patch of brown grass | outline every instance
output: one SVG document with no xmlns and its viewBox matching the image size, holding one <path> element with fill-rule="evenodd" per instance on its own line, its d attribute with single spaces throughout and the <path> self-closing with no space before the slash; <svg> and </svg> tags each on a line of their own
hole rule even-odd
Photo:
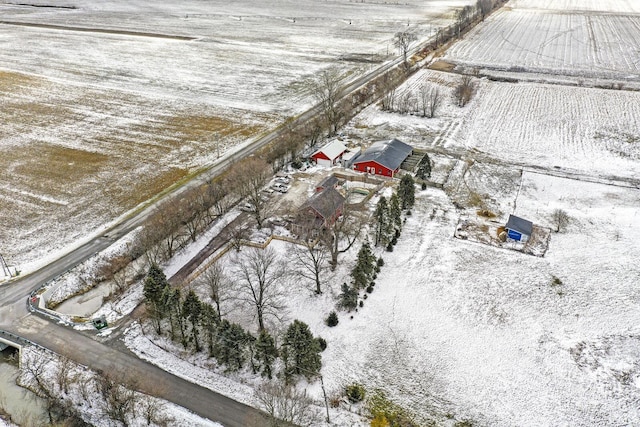
<svg viewBox="0 0 640 427">
<path fill-rule="evenodd" d="M 132 183 L 127 181 L 128 187 L 128 191 L 122 191 L 118 186 L 110 187 L 106 190 L 106 194 L 116 203 L 126 209 L 132 208 L 165 190 L 185 177 L 190 173 L 187 169 L 177 168 L 172 168 L 168 170 L 161 171 L 156 175 L 144 177 Z"/>
<path fill-rule="evenodd" d="M 493 212 L 487 209 L 480 209 L 476 211 L 477 215 L 482 217 L 489 218 L 495 218 L 497 215 Z"/>
<path fill-rule="evenodd" d="M 182 139 L 193 140 L 210 139 L 215 136 L 223 138 L 232 136 L 239 137 L 248 137 L 254 135 L 260 131 L 262 127 L 254 125 L 246 125 L 242 123 L 233 121 L 226 118 L 214 116 L 176 116 L 168 119 L 166 124 L 169 129 L 173 129 L 176 135 L 182 136 Z"/>
<path fill-rule="evenodd" d="M 68 184 L 86 179 L 107 162 L 108 156 L 99 153 L 56 145 L 48 145 L 39 143 L 22 150 L 12 150 L 8 153 L 3 153 L 4 161 L 0 162 L 0 166 L 6 161 L 12 164 L 12 181 L 19 181 L 26 186 L 48 195 L 55 196 L 59 194 L 71 192 Z"/>
<path fill-rule="evenodd" d="M 0 71 L 0 93 L 8 92 L 14 92 L 21 88 L 28 88 L 38 84 L 38 79 L 34 77 L 24 74 L 15 72 L 7 71 Z"/>
<path fill-rule="evenodd" d="M 434 70 L 439 71 L 452 72 L 456 65 L 445 61 L 440 60 L 430 64 L 428 68 Z"/>
</svg>

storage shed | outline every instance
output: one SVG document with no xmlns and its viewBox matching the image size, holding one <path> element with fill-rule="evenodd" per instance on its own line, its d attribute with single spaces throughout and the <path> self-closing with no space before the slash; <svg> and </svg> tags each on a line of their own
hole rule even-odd
<svg viewBox="0 0 640 427">
<path fill-rule="evenodd" d="M 335 140 L 325 145 L 311 155 L 311 158 L 315 161 L 317 165 L 321 166 L 330 167 L 336 165 L 340 160 L 342 156 L 347 150 L 346 146 L 342 142 Z"/>
<path fill-rule="evenodd" d="M 532 222 L 514 215 L 510 215 L 507 222 L 505 226 L 507 233 L 507 237 L 513 240 L 523 242 L 527 242 L 529 239 L 533 231 L 533 224 Z"/>
</svg>

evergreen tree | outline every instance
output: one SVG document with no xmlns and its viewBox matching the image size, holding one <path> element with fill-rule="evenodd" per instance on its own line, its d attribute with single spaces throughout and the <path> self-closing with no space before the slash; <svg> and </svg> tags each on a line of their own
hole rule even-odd
<svg viewBox="0 0 640 427">
<path fill-rule="evenodd" d="M 410 209 L 414 205 L 415 199 L 415 185 L 413 177 L 409 174 L 405 174 L 401 179 L 398 190 L 398 197 L 400 198 L 401 208 L 404 209 Z"/>
<path fill-rule="evenodd" d="M 390 221 L 393 226 L 395 230 L 401 231 L 402 225 L 400 202 L 397 193 L 394 192 L 390 199 L 389 208 L 389 214 L 391 221 Z"/>
<path fill-rule="evenodd" d="M 385 245 L 385 235 L 388 229 L 389 217 L 390 216 L 389 207 L 386 198 L 383 196 L 381 196 L 377 204 L 373 217 L 375 224 L 374 230 L 375 232 L 375 236 L 374 243 L 376 247 L 381 242 Z"/>
<path fill-rule="evenodd" d="M 143 292 L 146 304 L 157 334 L 161 334 L 161 322 L 165 315 L 165 307 L 163 297 L 165 290 L 169 288 L 169 285 L 165 275 L 158 265 L 154 263 L 151 266 L 143 284 Z"/>
<path fill-rule="evenodd" d="M 352 275 L 354 287 L 357 289 L 365 288 L 370 282 L 374 272 L 376 259 L 371 250 L 369 243 L 366 240 L 358 253 L 357 262 L 351 274 Z"/>
<path fill-rule="evenodd" d="M 272 379 L 272 372 L 273 364 L 277 357 L 278 353 L 273 337 L 265 330 L 262 330 L 259 335 L 256 342 L 256 358 L 261 366 L 261 374 L 269 379 Z"/>
<path fill-rule="evenodd" d="M 256 360 L 256 345 L 257 339 L 252 334 L 245 330 L 245 345 L 248 350 L 249 354 L 249 360 L 251 364 L 252 372 L 255 375 L 259 370 L 259 364 Z"/>
<path fill-rule="evenodd" d="M 176 289 L 167 288 L 165 303 L 167 308 L 167 312 L 170 321 L 171 333 L 172 338 L 175 339 L 175 329 L 177 325 L 180 334 L 180 341 L 185 349 L 187 348 L 186 323 L 183 314 L 182 296 L 179 288 L 174 288 Z"/>
<path fill-rule="evenodd" d="M 195 351 L 198 352 L 201 350 L 200 344 L 198 338 L 199 333 L 198 329 L 202 313 L 202 304 L 200 300 L 193 290 L 189 290 L 183 302 L 181 315 L 191 323 L 191 335 L 189 340 L 194 342 Z"/>
<path fill-rule="evenodd" d="M 286 349 L 290 363 L 286 368 L 285 376 L 302 375 L 309 379 L 315 376 L 319 373 L 321 366 L 321 350 L 317 340 L 313 336 L 307 324 L 298 320 L 295 320 L 288 328 L 284 338 L 283 347 Z"/>
<path fill-rule="evenodd" d="M 218 335 L 218 347 L 216 356 L 219 362 L 226 365 L 229 370 L 237 370 L 242 368 L 246 359 L 245 353 L 247 341 L 247 334 L 241 326 L 234 323 L 230 323 L 225 319 L 220 323 L 220 327 Z"/>
<path fill-rule="evenodd" d="M 207 345 L 208 353 L 210 357 L 214 356 L 215 352 L 215 348 L 214 350 L 216 340 L 217 332 L 219 322 L 216 310 L 211 304 L 202 303 L 202 318 L 201 322 L 203 330 Z"/>
<path fill-rule="evenodd" d="M 343 308 L 349 310 L 355 309 L 357 307 L 357 303 L 358 291 L 344 282 L 341 288 L 341 292 L 339 298 L 339 305 Z"/>
<path fill-rule="evenodd" d="M 367 286 L 369 282 L 369 276 L 366 270 L 366 266 L 359 262 L 358 262 L 352 271 L 351 274 L 353 282 L 353 287 L 356 289 L 361 289 Z"/>
</svg>

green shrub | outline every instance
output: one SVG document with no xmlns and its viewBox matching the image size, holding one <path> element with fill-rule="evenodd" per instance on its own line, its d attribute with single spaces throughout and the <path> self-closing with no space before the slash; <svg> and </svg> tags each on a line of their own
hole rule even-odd
<svg viewBox="0 0 640 427">
<path fill-rule="evenodd" d="M 339 322 L 339 320 L 336 312 L 334 311 L 332 311 L 327 318 L 326 321 L 327 326 L 332 327 L 336 326 Z"/>
<path fill-rule="evenodd" d="M 324 338 L 320 337 L 317 337 L 316 340 L 320 348 L 320 351 L 324 351 L 327 347 L 327 342 Z"/>
<path fill-rule="evenodd" d="M 346 396 L 351 403 L 357 403 L 363 401 L 365 397 L 365 387 L 358 383 L 354 383 L 348 386 L 347 385 L 345 392 Z"/>
<path fill-rule="evenodd" d="M 383 419 L 387 421 L 389 426 L 415 427 L 419 427 L 419 424 L 413 420 L 412 416 L 401 406 L 389 400 L 381 390 L 376 390 L 367 398 L 367 408 L 374 418 Z"/>
</svg>

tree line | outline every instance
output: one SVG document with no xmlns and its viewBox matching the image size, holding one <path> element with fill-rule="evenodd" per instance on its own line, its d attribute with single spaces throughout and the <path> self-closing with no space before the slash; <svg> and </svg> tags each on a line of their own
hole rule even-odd
<svg viewBox="0 0 640 427">
<path fill-rule="evenodd" d="M 278 373 L 287 384 L 294 382 L 299 375 L 310 379 L 318 375 L 321 367 L 321 352 L 326 346 L 326 342 L 320 338 L 314 337 L 305 323 L 295 319 L 288 327 L 282 337 L 273 337 L 265 326 L 263 318 L 267 311 L 277 309 L 273 304 L 273 299 L 279 296 L 265 283 L 281 277 L 273 274 L 269 267 L 255 266 L 265 259 L 250 258 L 245 265 L 238 268 L 245 268 L 250 276 L 260 271 L 265 275 L 260 278 L 249 278 L 247 283 L 240 286 L 256 286 L 250 297 L 258 316 L 259 327 L 257 337 L 238 324 L 228 321 L 223 315 L 223 292 L 220 283 L 211 297 L 214 304 L 204 302 L 192 289 L 184 290 L 171 286 L 160 268 L 153 263 L 144 281 L 144 298 L 149 317 L 156 333 L 168 337 L 194 353 L 203 352 L 214 359 L 228 371 L 236 371 L 248 367 L 254 375 L 258 373 L 270 379 L 276 374 L 276 361 L 281 368 Z M 252 282 L 253 280 L 264 281 L 259 283 Z M 254 267 L 259 270 L 250 270 Z"/>
</svg>

